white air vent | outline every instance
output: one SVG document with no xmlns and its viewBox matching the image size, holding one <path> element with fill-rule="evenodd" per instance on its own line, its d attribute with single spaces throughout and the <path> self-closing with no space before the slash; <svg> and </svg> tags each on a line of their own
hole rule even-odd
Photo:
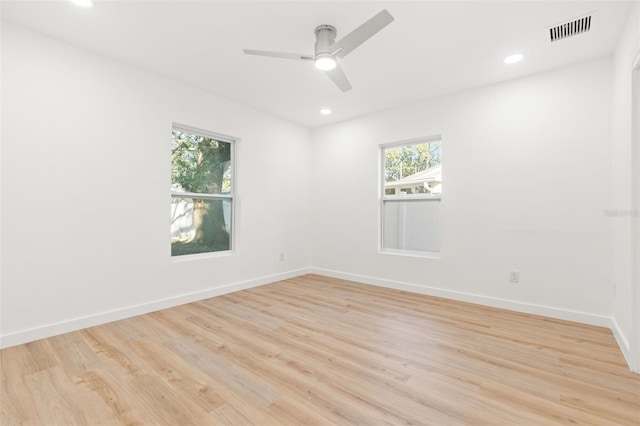
<svg viewBox="0 0 640 426">
<path fill-rule="evenodd" d="M 591 29 L 592 19 L 593 13 L 549 28 L 548 31 L 550 42 L 555 42 L 563 39 L 581 34 L 587 32 Z"/>
</svg>

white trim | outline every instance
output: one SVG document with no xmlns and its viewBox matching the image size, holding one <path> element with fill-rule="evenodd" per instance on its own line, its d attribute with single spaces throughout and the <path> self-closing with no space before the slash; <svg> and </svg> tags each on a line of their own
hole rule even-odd
<svg viewBox="0 0 640 426">
<path fill-rule="evenodd" d="M 210 138 L 216 140 L 230 144 L 231 181 L 230 184 L 230 194 L 200 194 L 188 192 L 174 192 L 171 184 L 170 190 L 171 198 L 198 198 L 216 200 L 226 200 L 230 201 L 230 221 L 229 250 L 213 253 L 221 253 L 234 254 L 237 250 L 236 246 L 237 236 L 237 206 L 238 198 L 236 193 L 237 167 L 236 155 L 237 145 L 241 139 L 235 137 L 177 123 L 172 121 L 171 132 L 175 130 Z M 196 259 L 193 255 L 182 255 L 182 261 Z M 169 244 L 171 244 L 171 224 L 169 224 Z M 170 259 L 177 258 L 172 254 L 169 250 Z"/>
<path fill-rule="evenodd" d="M 385 150 L 391 148 L 437 142 L 441 142 L 441 151 L 442 149 L 442 134 L 435 135 L 396 142 L 379 144 L 378 149 L 379 180 L 378 225 L 378 252 L 388 254 L 398 254 L 402 251 L 406 252 L 407 256 L 431 258 L 441 258 L 437 252 L 438 257 L 434 257 L 434 252 L 423 252 L 423 255 L 417 255 L 417 251 L 384 248 L 384 211 L 386 202 L 433 201 L 442 202 L 442 193 L 434 194 L 419 194 L 387 195 L 385 192 L 385 179 L 386 161 Z M 441 229 L 441 222 L 437 224 Z M 443 165 L 441 160 L 440 166 Z"/>
<path fill-rule="evenodd" d="M 610 328 L 611 324 L 611 317 L 549 306 L 533 304 L 511 300 L 445 289 L 428 285 L 421 285 L 378 278 L 374 277 L 312 267 L 309 272 L 319 275 L 348 280 L 360 283 L 389 288 L 466 302 L 524 313 L 543 316 L 557 319 Z"/>
<path fill-rule="evenodd" d="M 222 200 L 233 200 L 233 194 L 212 194 L 204 193 L 182 192 L 177 192 L 171 191 L 171 198 L 182 198 L 199 199 Z"/>
<path fill-rule="evenodd" d="M 610 328 L 621 351 L 628 365 L 631 366 L 632 356 L 629 341 L 621 329 L 615 317 L 612 317 L 611 320 Z"/>
<path fill-rule="evenodd" d="M 232 144 L 238 140 L 239 138 L 214 132 L 207 130 L 199 128 L 172 122 L 172 130 L 178 130 L 184 133 L 189 133 L 194 134 L 212 139 L 223 142 L 231 143 Z"/>
<path fill-rule="evenodd" d="M 640 217 L 631 215 L 632 241 L 631 251 L 632 265 L 632 289 L 631 314 L 632 318 L 631 335 L 631 344 L 628 348 L 629 353 L 627 358 L 631 371 L 640 374 Z M 634 59 L 631 72 L 632 95 L 631 120 L 632 129 L 631 142 L 631 209 L 637 213 L 640 209 L 640 89 L 640 50 L 638 50 Z"/>
<path fill-rule="evenodd" d="M 217 251 L 211 252 L 197 253 L 182 255 L 172 255 L 170 261 L 172 263 L 178 263 L 188 261 L 203 260 L 215 258 L 234 256 L 238 253 L 233 250 L 225 250 L 223 251 Z"/>
<path fill-rule="evenodd" d="M 411 250 L 397 249 L 385 248 L 379 250 L 379 254 L 390 255 L 395 255 L 409 257 L 416 257 L 441 260 L 442 256 L 440 252 L 415 251 Z"/>
<path fill-rule="evenodd" d="M 33 328 L 10 333 L 0 336 L 0 348 L 4 348 L 90 327 L 156 311 L 221 295 L 251 288 L 295 277 L 309 273 L 307 267 L 278 274 L 271 275 L 235 283 L 227 284 L 217 287 L 170 297 L 146 303 L 125 307 L 64 321 L 48 324 Z"/>
<path fill-rule="evenodd" d="M 231 185 L 230 189 L 232 197 L 230 208 L 230 219 L 231 223 L 230 230 L 230 251 L 233 253 L 237 252 L 236 242 L 239 241 L 237 236 L 238 224 L 237 219 L 239 215 L 237 212 L 237 206 L 239 199 L 237 192 L 237 183 L 238 173 L 236 155 L 238 151 L 238 144 L 240 144 L 240 140 L 235 138 L 231 144 Z"/>
<path fill-rule="evenodd" d="M 386 143 L 382 143 L 378 145 L 383 151 L 385 147 L 386 148 L 391 148 L 401 146 L 418 145 L 416 144 L 426 143 L 437 142 L 442 140 L 442 134 L 438 134 L 425 137 L 420 137 L 402 141 L 396 142 Z"/>
<path fill-rule="evenodd" d="M 441 201 L 441 194 L 432 194 L 428 193 L 420 194 L 406 194 L 402 193 L 405 195 L 383 195 L 382 201 L 392 201 L 396 202 L 403 201 Z"/>
</svg>

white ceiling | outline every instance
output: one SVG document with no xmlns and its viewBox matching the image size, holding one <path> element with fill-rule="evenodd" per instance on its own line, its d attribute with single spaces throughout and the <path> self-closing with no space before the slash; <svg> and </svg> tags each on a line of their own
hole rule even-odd
<svg viewBox="0 0 640 426">
<path fill-rule="evenodd" d="M 2 1 L 2 18 L 206 90 L 226 98 L 244 103 L 307 126 L 317 126 L 428 98 L 510 79 L 612 53 L 632 2 L 601 1 L 505 2 L 396 2 L 340 1 L 325 2 L 165 1 L 96 1 L 94 8 L 82 9 L 66 1 Z M 351 92 L 341 93 L 322 72 L 315 69 L 313 63 L 244 55 L 244 48 L 302 53 L 313 52 L 315 26 L 329 23 L 338 29 L 338 39 L 384 8 L 395 17 L 395 21 L 340 62 L 353 86 Z M 547 41 L 546 27 L 596 11 L 590 33 L 552 44 Z M 508 66 L 501 61 L 511 52 L 522 52 L 526 58 L 520 63 Z M 319 109 L 327 106 L 334 111 L 331 116 L 320 116 Z"/>
</svg>

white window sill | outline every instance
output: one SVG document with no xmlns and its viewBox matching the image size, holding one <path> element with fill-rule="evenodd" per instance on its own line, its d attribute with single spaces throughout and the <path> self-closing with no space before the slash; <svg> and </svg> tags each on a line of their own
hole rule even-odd
<svg viewBox="0 0 640 426">
<path fill-rule="evenodd" d="M 232 256 L 236 254 L 236 252 L 232 250 L 228 251 L 214 252 L 204 253 L 200 253 L 185 255 L 171 256 L 171 263 L 178 263 L 190 261 L 203 260 L 217 258 L 227 257 Z"/>
<path fill-rule="evenodd" d="M 421 258 L 434 259 L 438 260 L 442 258 L 441 252 L 427 252 L 407 250 L 393 249 L 380 249 L 378 254 L 393 255 L 408 257 L 416 257 Z"/>
<path fill-rule="evenodd" d="M 414 200 L 435 201 L 441 201 L 441 194 L 399 194 L 397 195 L 383 195 L 382 197 L 383 201 L 410 201 Z"/>
</svg>

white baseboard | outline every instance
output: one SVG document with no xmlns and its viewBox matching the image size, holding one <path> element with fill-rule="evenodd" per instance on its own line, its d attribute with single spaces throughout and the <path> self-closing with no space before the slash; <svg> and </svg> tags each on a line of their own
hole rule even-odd
<svg viewBox="0 0 640 426">
<path fill-rule="evenodd" d="M 102 324 L 156 311 L 217 296 L 267 284 L 274 282 L 291 278 L 309 273 L 309 268 L 300 269 L 226 285 L 158 300 L 146 303 L 125 307 L 92 315 L 59 322 L 7 334 L 0 336 L 0 349 L 45 338 Z"/>
<path fill-rule="evenodd" d="M 310 268 L 310 273 L 362 283 L 433 296 L 477 304 L 524 313 L 603 327 L 611 328 L 611 317 L 578 311 L 568 310 L 549 306 L 533 304 L 463 292 L 456 291 L 429 286 L 425 286 L 355 274 L 347 273 L 319 268 Z"/>
<path fill-rule="evenodd" d="M 615 317 L 611 317 L 610 328 L 625 359 L 627 363 L 633 371 L 632 366 L 633 366 L 631 353 L 630 344 L 628 339 L 622 331 Z"/>
<path fill-rule="evenodd" d="M 0 336 L 0 349 L 90 327 L 209 298 L 300 276 L 310 273 L 372 285 L 428 295 L 526 313 L 610 328 L 628 364 L 632 365 L 628 339 L 621 331 L 615 319 L 610 317 L 540 305 L 531 304 L 510 300 L 444 289 L 431 286 L 425 286 L 319 268 L 304 268 L 295 270 L 190 293 L 86 316 L 11 333 Z"/>
</svg>

